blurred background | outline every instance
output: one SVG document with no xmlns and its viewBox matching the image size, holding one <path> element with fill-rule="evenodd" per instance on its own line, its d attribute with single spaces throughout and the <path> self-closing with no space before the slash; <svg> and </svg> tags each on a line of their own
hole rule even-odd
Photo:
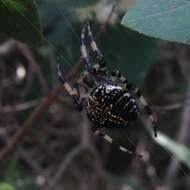
<svg viewBox="0 0 190 190">
<path fill-rule="evenodd" d="M 154 39 L 143 35 L 126 28 L 120 24 L 122 18 L 132 4 L 132 0 L 37 0 L 34 10 L 39 13 L 40 22 L 35 24 L 19 11 L 22 7 L 16 7 L 18 16 L 12 24 L 6 14 L 6 10 L 0 6 L 1 11 L 0 46 L 0 190 L 102 190 L 176 190 L 181 189 L 190 190 L 190 142 L 189 138 L 190 114 L 189 100 L 190 96 L 190 80 L 189 76 L 190 68 L 190 50 L 189 46 Z M 110 129 L 105 131 L 112 137 L 130 149 L 135 150 L 143 155 L 143 159 L 127 155 L 112 147 L 100 138 L 94 136 L 89 129 L 89 122 L 85 115 L 75 110 L 71 99 L 61 87 L 57 77 L 56 68 L 56 62 L 60 63 L 63 72 L 70 84 L 74 84 L 84 68 L 80 61 L 80 34 L 86 17 L 90 19 L 90 23 L 97 42 L 107 61 L 109 70 L 118 69 L 127 76 L 129 80 L 141 87 L 144 95 L 158 118 L 156 126 L 161 133 L 157 142 L 144 125 L 128 129 Z M 28 14 L 32 17 L 34 7 L 28 5 Z M 28 44 L 30 48 L 18 42 L 11 40 L 12 37 Z M 22 25 L 22 31 L 18 34 L 15 29 Z M 14 14 L 10 10 L 7 14 Z M 25 28 L 24 22 L 28 24 Z M 9 32 L 5 33 L 4 28 Z M 142 113 L 142 118 L 146 119 Z"/>
</svg>

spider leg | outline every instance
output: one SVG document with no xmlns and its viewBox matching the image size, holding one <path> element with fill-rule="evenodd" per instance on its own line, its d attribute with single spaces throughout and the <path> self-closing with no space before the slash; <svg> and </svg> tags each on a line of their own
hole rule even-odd
<svg viewBox="0 0 190 190">
<path fill-rule="evenodd" d="M 84 37 L 85 32 L 87 32 L 89 40 L 90 40 L 90 45 L 94 54 L 95 54 L 96 58 L 98 62 L 98 63 L 93 66 L 93 70 L 94 69 L 96 73 L 100 71 L 101 72 L 106 73 L 107 69 L 106 71 L 106 63 L 105 61 L 102 53 L 98 47 L 92 32 L 90 25 L 88 20 L 87 20 L 82 33 L 81 38 L 81 40 L 83 36 Z"/>
<path fill-rule="evenodd" d="M 93 35 L 90 25 L 88 19 L 86 22 L 86 29 L 88 33 L 88 37 L 90 38 L 90 44 L 92 49 L 95 54 L 97 59 L 99 59 L 97 60 L 101 62 L 99 63 L 104 62 L 105 65 L 105 62 L 103 58 L 103 54 L 102 53 L 98 47 Z"/>
<path fill-rule="evenodd" d="M 128 81 L 126 77 L 124 77 L 118 70 L 116 71 L 112 71 L 111 74 L 111 78 L 114 83 L 116 80 L 120 80 L 122 82 L 124 89 L 131 91 L 136 95 L 143 107 L 145 112 L 146 112 L 147 116 L 148 115 L 153 127 L 155 137 L 157 137 L 157 131 L 155 125 L 155 124 L 157 120 L 157 119 L 147 102 L 142 94 L 141 90 L 133 84 Z"/>
<path fill-rule="evenodd" d="M 140 158 L 144 157 L 143 156 L 139 154 L 134 151 L 132 151 L 123 146 L 122 146 L 117 142 L 114 140 L 108 135 L 98 129 L 96 129 L 92 128 L 93 132 L 96 136 L 98 136 L 102 138 L 110 144 L 111 144 L 116 147 L 121 151 L 130 155 L 134 155 L 139 157 Z"/>
<path fill-rule="evenodd" d="M 57 72 L 59 79 L 67 93 L 72 97 L 73 101 L 73 103 L 75 107 L 78 111 L 82 111 L 83 110 L 83 106 L 80 100 L 80 94 L 78 93 L 76 88 L 72 88 L 70 84 L 65 80 L 61 71 L 59 63 L 57 63 Z"/>
<path fill-rule="evenodd" d="M 119 70 L 113 70 L 111 73 L 111 78 L 112 82 L 116 82 L 117 80 L 121 80 L 123 76 L 120 74 Z"/>
<path fill-rule="evenodd" d="M 144 110 L 147 114 L 149 117 L 150 121 L 151 121 L 154 132 L 155 137 L 157 137 L 157 130 L 155 125 L 157 121 L 157 119 L 155 115 L 145 99 L 141 92 L 140 88 L 133 86 L 135 85 L 130 84 L 128 87 L 128 89 L 134 90 L 133 91 L 139 100 L 140 102 L 143 106 Z"/>
<path fill-rule="evenodd" d="M 90 59 L 88 55 L 87 48 L 86 43 L 85 45 L 85 41 L 86 37 L 85 39 L 86 29 L 86 24 L 85 24 L 82 29 L 81 36 L 81 45 L 80 50 L 81 48 L 82 59 L 84 63 L 85 67 L 86 70 L 89 71 L 91 69 L 92 65 L 90 61 Z"/>
</svg>

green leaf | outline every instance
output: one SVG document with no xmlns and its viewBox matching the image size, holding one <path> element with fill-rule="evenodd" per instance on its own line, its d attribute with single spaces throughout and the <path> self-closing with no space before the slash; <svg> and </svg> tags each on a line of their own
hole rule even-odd
<svg viewBox="0 0 190 190">
<path fill-rule="evenodd" d="M 26 43 L 32 46 L 41 46 L 42 44 L 42 34 L 41 25 L 35 1 L 21 0 L 16 1 L 12 0 L 1 0 L 0 3 L 0 23 L 1 27 L 0 32 L 0 41 L 4 41 L 10 38 L 14 38 L 21 41 Z"/>
<path fill-rule="evenodd" d="M 177 159 L 181 161 L 185 164 L 190 168 L 190 148 L 189 150 L 186 146 L 176 142 L 171 139 L 171 138 L 164 134 L 160 132 L 158 132 L 158 134 L 157 138 L 153 138 L 153 140 L 163 148 L 164 148 L 167 153 L 171 156 L 173 157 L 173 156 Z M 153 136 L 153 134 L 152 129 L 148 123 L 144 121 L 145 125 L 145 126 L 148 130 L 151 136 Z"/>
<path fill-rule="evenodd" d="M 4 183 L 0 183 L 0 190 L 14 190 L 14 189 L 10 184 Z"/>
<path fill-rule="evenodd" d="M 0 183 L 0 190 L 37 190 L 37 187 L 35 183 L 35 180 L 31 173 L 31 170 L 29 169 L 24 165 L 20 163 L 19 162 L 14 156 L 9 156 L 5 161 L 2 168 L 3 168 L 4 174 L 4 182 L 5 183 Z M 1 188 L 1 184 L 5 185 L 3 186 L 2 187 L 6 187 L 8 189 L 1 189 Z"/>
<path fill-rule="evenodd" d="M 177 158 L 181 161 L 184 162 L 190 169 L 190 150 L 185 146 L 174 141 L 167 136 L 160 132 L 158 134 L 158 138 L 155 138 L 155 142 L 156 142 L 167 150 L 169 151 Z"/>
<path fill-rule="evenodd" d="M 123 25 L 141 33 L 154 37 L 159 38 L 166 40 L 184 43 L 190 43 L 190 24 L 189 20 L 190 16 L 190 1 L 174 0 L 167 1 L 163 0 L 136 0 L 135 3 L 122 19 L 122 23 Z"/>
<path fill-rule="evenodd" d="M 117 24 L 114 26 L 108 26 L 107 28 L 106 35 L 102 37 L 101 43 L 98 43 L 103 53 L 104 54 L 108 64 L 108 68 L 111 70 L 113 69 L 117 69 L 121 71 L 130 81 L 136 84 L 141 85 L 146 75 L 148 70 L 150 67 L 154 62 L 154 54 L 155 40 L 141 35 L 138 33 L 128 29 L 121 27 Z"/>
<path fill-rule="evenodd" d="M 9 9 L 14 11 L 17 10 L 21 11 L 26 10 L 26 7 L 22 4 L 21 3 L 14 0 L 1 0 L 2 3 Z"/>
</svg>

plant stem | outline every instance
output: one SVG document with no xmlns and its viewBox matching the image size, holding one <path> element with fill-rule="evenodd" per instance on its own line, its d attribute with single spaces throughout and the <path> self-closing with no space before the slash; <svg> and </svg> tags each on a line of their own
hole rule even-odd
<svg viewBox="0 0 190 190">
<path fill-rule="evenodd" d="M 182 144 L 186 144 L 188 139 L 189 133 L 190 116 L 189 118 L 190 110 L 190 106 L 188 103 L 188 98 L 187 98 L 184 105 L 182 109 L 181 120 L 180 126 L 181 126 L 178 133 L 177 142 L 181 143 Z M 176 176 L 177 176 L 179 167 L 180 167 L 183 173 L 186 175 L 185 171 L 181 168 L 180 163 L 175 159 L 177 158 L 172 158 L 170 165 L 169 164 L 168 169 L 167 171 L 165 180 L 166 184 L 167 190 L 171 190 L 174 188 L 175 182 L 174 184 L 175 180 Z M 187 92 L 187 97 L 189 97 L 190 95 L 190 78 L 188 78 L 187 83 L 188 83 Z"/>
</svg>

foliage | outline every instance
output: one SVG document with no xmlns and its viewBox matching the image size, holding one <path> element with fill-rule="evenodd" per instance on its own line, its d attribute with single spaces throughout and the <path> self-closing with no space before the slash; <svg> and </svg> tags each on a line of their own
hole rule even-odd
<svg viewBox="0 0 190 190">
<path fill-rule="evenodd" d="M 26 11 L 26 7 L 20 2 L 18 2 L 14 0 L 1 0 L 2 3 L 11 11 L 17 11 L 15 10 L 22 11 Z"/>
<path fill-rule="evenodd" d="M 189 43 L 190 41 L 190 26 L 189 22 L 190 12 L 190 2 L 188 1 L 174 0 L 170 1 L 158 0 L 157 1 L 153 0 L 136 0 L 133 6 L 125 15 L 122 20 L 123 25 L 141 33 L 158 38 L 162 39 L 176 42 Z"/>
<path fill-rule="evenodd" d="M 154 140 L 167 151 L 171 152 L 172 155 L 177 159 L 183 162 L 184 163 L 190 168 L 190 149 L 189 149 L 185 146 L 176 142 L 171 139 L 166 135 L 160 132 L 158 134 L 158 138 L 155 138 Z"/>
<path fill-rule="evenodd" d="M 189 150 L 186 146 L 174 141 L 170 137 L 166 135 L 161 132 L 158 131 L 158 135 L 157 138 L 154 138 L 153 135 L 152 128 L 149 123 L 144 120 L 143 123 L 144 121 L 145 126 L 150 134 L 154 141 L 158 144 L 165 150 L 167 154 L 173 158 L 177 159 L 181 161 L 185 164 L 190 168 L 190 148 Z"/>
<path fill-rule="evenodd" d="M 23 165 L 19 163 L 19 161 L 14 158 L 16 157 L 13 157 L 6 160 L 6 165 L 5 163 L 6 168 L 4 168 L 5 173 L 4 174 L 4 178 L 6 182 L 7 183 L 0 183 L 0 187 L 1 187 L 2 184 L 2 187 L 6 189 L 2 189 L 0 188 L 0 190 L 37 190 L 37 188 L 34 182 L 33 176 L 32 175 L 26 167 L 23 167 Z"/>
<path fill-rule="evenodd" d="M 10 184 L 6 183 L 0 183 L 0 190 L 14 190 L 14 189 Z"/>
<path fill-rule="evenodd" d="M 33 0 L 28 1 L 28 0 L 22 0 L 17 1 L 9 0 L 10 1 L 1 0 L 0 3 L 0 23 L 1 27 L 0 36 L 0 41 L 4 41 L 10 38 L 14 38 L 18 40 L 20 40 L 27 43 L 32 46 L 41 46 L 42 44 L 42 34 L 41 25 L 35 1 Z"/>
<path fill-rule="evenodd" d="M 138 33 L 122 27 L 118 24 L 113 25 L 115 26 L 108 26 L 107 28 L 107 32 L 100 44 L 102 50 L 105 55 L 105 59 L 107 60 L 108 68 L 111 70 L 117 69 L 119 70 L 132 82 L 139 85 L 142 85 L 147 72 L 154 61 L 155 40 L 139 34 Z M 135 45 L 138 44 L 138 46 Z"/>
</svg>

